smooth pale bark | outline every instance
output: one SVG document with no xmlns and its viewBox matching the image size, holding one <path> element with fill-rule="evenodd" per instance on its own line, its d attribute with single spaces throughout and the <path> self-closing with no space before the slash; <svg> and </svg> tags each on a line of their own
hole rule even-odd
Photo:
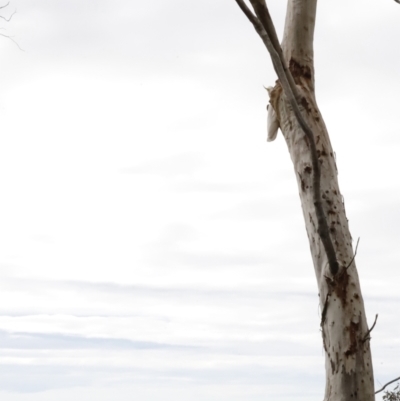
<svg viewBox="0 0 400 401">
<path fill-rule="evenodd" d="M 337 179 L 337 171 L 334 154 L 325 125 L 316 103 L 314 91 L 313 39 L 317 0 L 289 0 L 282 46 L 285 59 L 301 94 L 301 110 L 314 134 L 321 171 L 321 189 L 323 206 L 340 269 L 336 275 L 332 276 L 329 271 L 328 260 L 317 230 L 317 221 L 312 190 L 312 177 L 313 173 L 309 141 L 300 127 L 291 108 L 285 99 L 279 81 L 271 93 L 271 104 L 274 109 L 289 150 L 294 167 L 319 290 L 321 313 L 321 329 L 326 358 L 326 382 L 325 401 L 371 401 L 375 399 L 369 334 L 359 280 L 354 259 L 352 240 Z"/>
</svg>

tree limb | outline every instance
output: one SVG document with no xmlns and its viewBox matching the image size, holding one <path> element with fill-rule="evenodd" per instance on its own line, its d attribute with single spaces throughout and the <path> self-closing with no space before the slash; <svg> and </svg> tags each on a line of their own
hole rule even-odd
<svg viewBox="0 0 400 401">
<path fill-rule="evenodd" d="M 387 383 L 379 390 L 374 393 L 376 394 L 383 391 L 388 385 L 395 382 L 396 381 L 400 380 L 400 377 L 397 378 Z M 400 2 L 396 0 L 394 0 L 397 2 Z"/>
<path fill-rule="evenodd" d="M 262 28 L 262 26 L 260 22 L 257 18 L 251 11 L 244 2 L 243 0 L 235 0 L 240 8 L 255 28 L 258 33 Z"/>
<path fill-rule="evenodd" d="M 313 132 L 305 120 L 300 110 L 298 102 L 301 98 L 292 75 L 287 67 L 277 35 L 265 1 L 266 0 L 250 0 L 256 14 L 256 16 L 253 15 L 246 5 L 243 0 L 235 0 L 248 18 L 263 41 L 270 55 L 275 70 L 282 85 L 284 94 L 290 105 L 300 126 L 304 132 L 309 142 L 310 146 L 311 159 L 313 170 L 313 198 L 318 224 L 318 233 L 322 242 L 328 259 L 330 272 L 333 276 L 337 274 L 339 267 L 334 247 L 329 233 L 329 229 L 322 205 L 320 183 L 320 166 Z"/>
</svg>

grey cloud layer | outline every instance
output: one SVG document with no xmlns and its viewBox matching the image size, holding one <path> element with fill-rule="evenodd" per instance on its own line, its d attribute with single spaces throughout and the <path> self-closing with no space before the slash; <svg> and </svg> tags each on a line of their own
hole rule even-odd
<svg viewBox="0 0 400 401">
<path fill-rule="evenodd" d="M 90 338 L 81 336 L 57 334 L 18 332 L 8 332 L 0 330 L 0 349 L 23 349 L 27 350 L 48 349 L 60 349 L 64 350 L 73 349 L 96 349 L 103 350 L 112 349 L 119 350 L 130 349 L 147 350 L 152 349 L 171 348 L 175 347 L 171 344 L 162 344 L 153 342 L 137 341 L 133 341 L 125 339 L 111 338 Z M 175 346 L 178 349 L 186 348 L 181 346 Z"/>
</svg>

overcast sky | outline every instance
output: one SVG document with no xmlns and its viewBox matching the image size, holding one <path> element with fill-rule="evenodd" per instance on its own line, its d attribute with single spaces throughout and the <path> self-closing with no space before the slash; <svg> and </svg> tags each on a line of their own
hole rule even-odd
<svg viewBox="0 0 400 401">
<path fill-rule="evenodd" d="M 10 40 L 0 36 L 0 189 L 0 398 L 6 401 L 115 401 L 199 401 L 322 400 L 324 388 L 324 356 L 320 332 L 317 289 L 292 165 L 282 135 L 275 142 L 266 144 L 266 90 L 277 79 L 262 43 L 233 0 L 113 0 L 12 0 L 3 16 L 18 10 L 9 23 L 1 21 L 2 33 L 12 36 L 22 51 Z M 361 236 L 357 259 L 369 324 L 379 314 L 372 341 L 376 387 L 400 375 L 399 269 L 400 257 L 400 112 L 400 6 L 392 0 L 340 0 L 319 3 L 315 43 L 317 98 L 328 127 L 337 159 L 339 178 L 354 240 Z M 286 6 L 282 0 L 270 0 L 268 4 L 280 34 Z"/>
</svg>

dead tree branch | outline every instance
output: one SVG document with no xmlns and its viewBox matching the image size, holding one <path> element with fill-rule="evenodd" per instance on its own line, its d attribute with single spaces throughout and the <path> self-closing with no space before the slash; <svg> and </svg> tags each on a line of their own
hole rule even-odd
<svg viewBox="0 0 400 401">
<path fill-rule="evenodd" d="M 374 328 L 377 322 L 378 314 L 376 314 L 374 322 L 371 328 L 368 330 L 363 339 L 362 342 L 364 342 L 370 339 L 370 334 Z"/>
<path fill-rule="evenodd" d="M 354 254 L 349 264 L 347 265 L 346 270 L 350 267 L 354 260 L 357 254 L 358 247 L 360 239 L 361 238 L 358 238 Z"/>
<path fill-rule="evenodd" d="M 0 32 L 0 36 L 4 37 L 10 40 L 22 51 L 24 50 L 19 46 L 19 45 L 16 40 L 12 37 L 8 35 L 1 33 Z M 16 11 L 14 11 L 8 18 L 1 15 L 0 14 L 0 19 L 1 19 L 7 22 L 10 22 L 12 18 L 16 13 Z M 0 5 L 0 10 L 1 10 L 7 7 L 11 3 L 7 2 L 5 5 L 1 6 Z M 0 29 L 4 29 L 5 28 L 0 28 Z"/>
<path fill-rule="evenodd" d="M 3 16 L 0 15 L 0 18 L 6 21 L 7 22 L 9 22 L 12 18 L 14 14 L 15 16 L 16 12 L 15 10 L 10 16 L 11 17 L 7 18 Z M 1 8 L 3 8 L 2 6 Z"/>
<path fill-rule="evenodd" d="M 390 381 L 384 385 L 381 389 L 375 392 L 375 394 L 382 392 L 388 385 L 393 383 L 399 380 L 400 380 L 400 377 L 399 377 L 395 379 L 391 381 Z M 396 0 L 395 0 L 395 1 L 399 2 Z"/>
<path fill-rule="evenodd" d="M 313 198 L 318 224 L 318 233 L 322 242 L 328 259 L 330 272 L 333 276 L 337 274 L 339 267 L 334 247 L 329 232 L 329 228 L 322 204 L 320 184 L 320 166 L 313 132 L 302 115 L 299 105 L 300 95 L 292 75 L 288 69 L 283 54 L 276 32 L 266 4 L 265 0 L 250 0 L 256 15 L 252 13 L 243 0 L 235 0 L 252 24 L 267 48 L 270 54 L 274 68 L 282 85 L 284 94 L 290 105 L 300 126 L 304 132 L 310 144 L 310 149 L 313 172 Z"/>
<path fill-rule="evenodd" d="M 12 41 L 19 49 L 19 50 L 24 51 L 19 45 L 18 42 L 13 39 L 14 38 L 10 36 L 5 34 L 0 33 L 0 36 L 2 36 Z"/>
</svg>

